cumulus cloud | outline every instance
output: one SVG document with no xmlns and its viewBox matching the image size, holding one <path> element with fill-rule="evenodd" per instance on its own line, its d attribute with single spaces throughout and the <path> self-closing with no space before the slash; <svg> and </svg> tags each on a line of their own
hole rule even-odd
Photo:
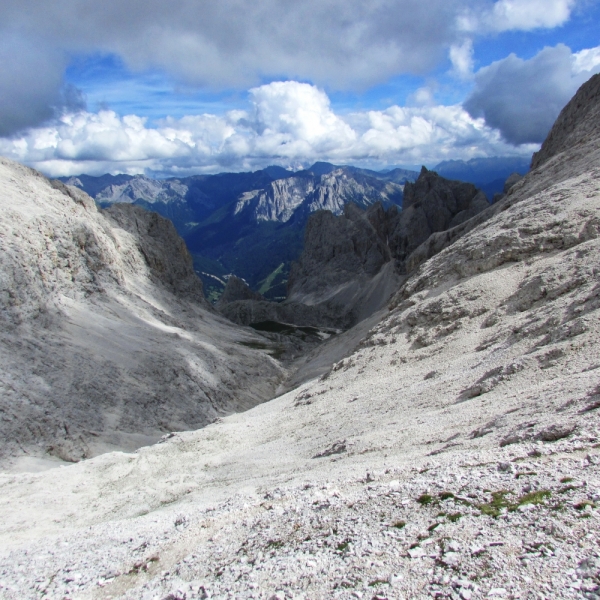
<svg viewBox="0 0 600 600">
<path fill-rule="evenodd" d="M 463 105 L 466 110 L 473 118 L 483 118 L 487 125 L 500 131 L 505 140 L 513 144 L 542 143 L 560 111 L 580 86 L 595 72 L 600 71 L 600 47 L 573 54 L 567 46 L 559 45 L 552 48 L 546 47 L 530 60 L 523 60 L 513 54 L 478 71 L 475 75 L 475 89 Z"/>
<path fill-rule="evenodd" d="M 3 101 L 0 105 L 0 122 L 4 123 L 4 135 L 10 129 L 15 132 L 24 125 L 36 125 L 48 117 L 59 93 L 67 56 L 101 53 L 119 56 L 131 70 L 159 69 L 179 82 L 212 89 L 246 89 L 267 79 L 300 79 L 335 88 L 363 88 L 400 73 L 422 73 L 434 66 L 455 38 L 455 16 L 467 0 L 377 0 L 373 2 L 358 0 L 307 0 L 283 3 L 278 0 L 199 2 L 195 0 L 168 2 L 161 0 L 104 0 L 100 3 L 90 0 L 56 0 L 41 3 L 37 0 L 3 0 L 0 6 L 0 40 L 5 40 L 2 66 L 15 64 L 15 72 L 23 75 L 20 83 L 10 76 L 2 86 Z M 29 50 L 24 53 L 11 40 L 16 38 Z M 21 100 L 31 98 L 31 106 Z"/>
<path fill-rule="evenodd" d="M 317 160 L 377 166 L 401 164 L 433 164 L 448 158 L 467 158 L 513 153 L 515 149 L 502 140 L 498 132 L 487 126 L 482 119 L 472 118 L 460 105 L 444 106 L 427 105 L 410 107 L 393 106 L 381 111 L 363 111 L 341 116 L 332 111 L 328 96 L 318 87 L 288 80 L 261 86 L 250 90 L 247 110 L 236 110 L 220 116 L 208 114 L 165 119 L 158 127 L 149 127 L 145 119 L 132 115 L 121 117 L 111 111 L 102 111 L 96 114 L 83 111 L 63 116 L 52 125 L 32 129 L 13 139 L 0 139 L 0 153 L 31 165 L 53 176 L 85 173 L 96 174 L 115 172 L 173 175 L 259 168 L 275 163 L 285 166 L 311 163 Z M 519 149 L 524 154 L 530 153 L 538 147 L 528 146 Z"/>
<path fill-rule="evenodd" d="M 69 56 L 96 54 L 118 55 L 131 70 L 158 69 L 177 82 L 213 89 L 245 89 L 268 79 L 303 79 L 333 89 L 362 89 L 402 73 L 422 74 L 430 71 L 453 47 L 453 61 L 458 72 L 466 73 L 470 66 L 469 48 L 463 41 L 465 28 L 479 34 L 491 31 L 557 26 L 568 18 L 574 0 L 372 0 L 305 0 L 301 2 L 220 0 L 216 2 L 145 0 L 104 0 L 100 3 L 93 0 L 3 0 L 0 6 L 0 56 L 2 60 L 0 119 L 3 135 L 43 122 L 60 102 L 62 76 Z"/>
<path fill-rule="evenodd" d="M 469 33 L 481 33 L 485 31 L 528 31 L 543 28 L 552 28 L 562 25 L 568 21 L 577 0 L 499 0 L 491 5 L 485 2 L 475 3 L 465 8 L 463 12 L 458 19 L 459 28 Z"/>
</svg>

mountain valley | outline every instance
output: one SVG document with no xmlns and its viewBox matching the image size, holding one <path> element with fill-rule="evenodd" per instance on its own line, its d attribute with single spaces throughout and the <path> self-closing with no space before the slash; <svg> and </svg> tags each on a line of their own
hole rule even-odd
<svg viewBox="0 0 600 600">
<path fill-rule="evenodd" d="M 198 182 L 113 179 L 92 198 L 75 186 L 50 181 L 32 170 L 2 158 L 0 165 L 0 316 L 2 322 L 0 524 L 0 598 L 173 600 L 253 598 L 263 600 L 356 599 L 599 599 L 600 590 L 600 74 L 585 83 L 561 113 L 526 175 L 510 179 L 492 204 L 475 185 L 447 179 L 435 172 L 373 174 L 316 163 L 313 170 L 284 177 L 279 170 L 203 177 Z M 215 307 L 206 300 L 187 246 L 168 219 L 121 200 L 131 184 L 148 188 L 159 206 L 180 205 L 175 222 L 193 224 L 183 236 L 191 252 L 224 268 L 236 265 L 226 231 L 254 262 L 304 232 L 305 246 L 269 281 L 271 291 L 288 279 L 286 301 L 270 302 L 256 288 L 282 264 L 279 258 L 249 278 L 230 277 Z M 207 186 L 231 176 L 236 192 L 209 195 Z M 199 218 L 175 199 L 185 193 L 194 188 Z M 272 245 L 259 246 L 259 231 L 268 231 Z M 101 193 L 109 208 L 97 209 Z"/>
</svg>

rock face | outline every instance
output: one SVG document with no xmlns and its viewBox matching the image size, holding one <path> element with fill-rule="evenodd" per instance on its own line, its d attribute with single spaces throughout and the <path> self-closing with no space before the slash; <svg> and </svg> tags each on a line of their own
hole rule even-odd
<svg viewBox="0 0 600 600">
<path fill-rule="evenodd" d="M 346 204 L 342 216 L 336 216 L 330 211 L 319 211 L 310 218 L 306 226 L 304 250 L 298 262 L 293 265 L 289 275 L 287 301 L 278 305 L 243 299 L 222 309 L 225 316 L 238 323 L 247 325 L 257 318 L 306 325 L 348 328 L 382 308 L 407 272 L 408 259 L 413 252 L 434 233 L 459 225 L 489 207 L 486 197 L 474 185 L 445 179 L 423 167 L 417 182 L 405 184 L 404 208 L 400 211 L 394 205 L 386 212 L 380 203 L 363 210 L 354 204 Z"/>
<path fill-rule="evenodd" d="M 0 474 L 0 570 L 1 594 L 9 600 L 44 597 L 181 598 L 195 597 L 416 598 L 598 598 L 600 592 L 600 310 L 600 135 L 568 147 L 536 167 L 498 203 L 457 228 L 464 234 L 413 271 L 394 297 L 389 312 L 367 333 L 359 347 L 331 365 L 328 372 L 271 401 L 203 429 L 179 434 L 161 444 L 127 455 L 115 453 L 40 474 Z M 574 126 L 592 132 L 600 122 L 589 109 Z M 347 344 L 346 333 L 330 343 Z"/>
<path fill-rule="evenodd" d="M 365 207 L 377 202 L 389 204 L 402 204 L 403 186 L 396 183 L 362 175 L 349 168 L 341 167 L 320 175 L 314 174 L 310 171 L 294 176 L 276 180 L 264 189 L 251 191 L 243 194 L 235 206 L 234 213 L 250 212 L 256 222 L 269 221 L 288 222 L 294 215 L 298 219 L 320 210 L 328 210 L 335 214 L 342 214 L 345 204 L 352 202 Z"/>
<path fill-rule="evenodd" d="M 532 160 L 531 168 L 535 169 L 563 151 L 582 146 L 597 139 L 600 134 L 600 73 L 592 77 L 589 81 L 580 88 L 574 97 L 561 112 L 539 152 L 535 153 Z"/>
<path fill-rule="evenodd" d="M 271 396 L 283 371 L 265 351 L 252 350 L 253 334 L 239 331 L 218 316 L 204 300 L 201 283 L 194 273 L 190 256 L 170 221 L 135 206 L 120 205 L 99 213 L 92 199 L 78 189 L 50 182 L 32 170 L 3 159 L 0 163 L 0 426 L 0 459 L 4 463 L 23 456 L 77 460 L 113 449 L 132 449 L 154 441 L 168 431 L 200 427 L 229 412 L 246 409 Z"/>
<path fill-rule="evenodd" d="M 226 305 L 239 300 L 248 300 L 263 301 L 264 299 L 260 294 L 251 290 L 243 280 L 235 276 L 231 276 L 228 280 L 223 293 L 220 298 L 216 306 L 216 308 L 220 310 Z"/>
<path fill-rule="evenodd" d="M 489 204 L 484 194 L 472 184 L 445 179 L 423 167 L 419 178 L 414 184 L 406 183 L 404 202 L 402 212 L 389 215 L 388 234 L 388 242 L 392 255 L 397 262 L 399 271 L 406 274 L 406 262 L 411 253 L 434 233 L 447 230 L 463 223 L 487 208 Z"/>
</svg>

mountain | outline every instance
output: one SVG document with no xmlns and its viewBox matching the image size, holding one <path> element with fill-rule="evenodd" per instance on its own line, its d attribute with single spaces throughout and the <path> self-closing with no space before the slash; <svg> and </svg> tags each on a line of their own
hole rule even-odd
<svg viewBox="0 0 600 600">
<path fill-rule="evenodd" d="M 254 350 L 256 343 L 265 349 L 264 339 L 234 327 L 218 315 L 205 299 L 201 282 L 194 272 L 191 257 L 170 221 L 136 206 L 117 204 L 101 212 L 90 197 L 75 188 L 47 180 L 38 173 L 2 158 L 0 164 L 0 453 L 0 464 L 44 464 L 48 459 L 74 461 L 111 450 L 131 450 L 153 442 L 172 430 L 199 428 L 228 413 L 250 408 L 273 394 L 285 371 L 267 352 Z"/>
<path fill-rule="evenodd" d="M 308 169 L 295 172 L 276 166 L 250 173 L 225 173 L 214 175 L 201 175 L 178 179 L 154 180 L 141 175 L 131 176 L 126 175 L 93 177 L 85 175 L 61 179 L 64 183 L 78 187 L 91 195 L 102 208 L 117 203 L 132 203 L 156 212 L 170 219 L 184 238 L 193 255 L 196 269 L 203 280 L 207 295 L 215 301 L 222 292 L 227 278 L 231 273 L 241 277 L 253 288 L 272 299 L 284 299 L 290 263 L 300 255 L 304 228 L 308 216 L 317 210 L 328 209 L 339 215 L 348 201 L 365 207 L 378 202 L 401 205 L 404 182 L 416 179 L 418 173 L 400 169 L 385 173 L 318 162 Z"/>
<path fill-rule="evenodd" d="M 400 211 L 397 205 L 385 206 L 380 202 L 361 209 L 356 202 L 345 203 L 343 211 L 319 210 L 311 214 L 306 225 L 303 250 L 298 260 L 291 265 L 286 300 L 278 304 L 259 298 L 240 295 L 238 286 L 227 286 L 218 309 L 236 324 L 252 325 L 265 321 L 306 326 L 347 329 L 382 308 L 406 275 L 411 255 L 434 233 L 453 228 L 488 208 L 489 204 L 484 194 L 471 184 L 445 179 L 424 167 L 415 183 L 406 183 L 404 190 L 404 207 Z"/>
<path fill-rule="evenodd" d="M 45 473 L 2 473 L 0 594 L 8 600 L 39 597 L 172 599 L 209 598 L 463 598 L 597 598 L 600 594 L 600 447 L 600 169 L 600 76 L 595 76 L 578 91 L 535 159 L 533 169 L 497 203 L 451 229 L 429 236 L 448 245 L 416 266 L 385 309 L 365 325 L 328 339 L 302 365 L 304 377 L 298 387 L 246 412 L 230 416 L 199 431 L 176 433 L 161 443 L 134 453 L 113 453 Z M 313 365 L 329 361 L 323 375 L 306 377 Z M 19 197 L 12 197 L 11 211 L 19 211 Z M 18 212 L 13 219 L 27 219 L 29 212 Z"/>
<path fill-rule="evenodd" d="M 495 194 L 503 192 L 504 182 L 513 173 L 524 175 L 529 171 L 531 159 L 523 157 L 512 157 L 473 158 L 468 161 L 458 160 L 444 161 L 435 166 L 434 170 L 444 177 L 461 181 L 473 183 L 485 192 L 489 200 L 492 200 Z"/>
</svg>

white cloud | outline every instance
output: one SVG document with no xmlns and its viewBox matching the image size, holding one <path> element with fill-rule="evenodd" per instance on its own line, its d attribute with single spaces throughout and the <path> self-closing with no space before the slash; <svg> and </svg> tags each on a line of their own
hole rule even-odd
<svg viewBox="0 0 600 600">
<path fill-rule="evenodd" d="M 449 55 L 453 68 L 454 73 L 460 78 L 467 79 L 471 77 L 473 73 L 474 62 L 473 59 L 473 45 L 472 40 L 466 39 L 461 45 L 452 45 L 450 49 Z"/>
<path fill-rule="evenodd" d="M 595 72 L 600 71 L 600 47 L 573 54 L 567 46 L 560 44 L 553 48 L 545 48 L 530 60 L 523 60 L 513 54 L 478 71 L 475 76 L 475 89 L 464 104 L 469 114 L 476 118 L 483 118 L 489 126 L 499 130 L 507 141 L 513 144 L 542 143 L 560 111 L 584 82 Z"/>
<path fill-rule="evenodd" d="M 510 30 L 528 30 L 540 28 L 552 28 L 562 25 L 569 19 L 575 0 L 500 0 L 495 3 L 489 18 L 491 26 L 499 31 Z"/>
<path fill-rule="evenodd" d="M 573 54 L 573 69 L 574 73 L 589 72 L 597 72 L 598 68 L 600 65 L 600 46 L 595 48 L 581 50 L 580 52 Z"/>
<path fill-rule="evenodd" d="M 0 124 L 4 121 L 6 128 L 13 122 L 5 113 L 5 97 L 16 99 L 10 105 L 19 106 L 19 90 L 25 90 L 37 104 L 28 110 L 24 105 L 25 126 L 37 125 L 48 117 L 59 93 L 68 56 L 84 54 L 111 54 L 119 56 L 134 72 L 157 68 L 178 82 L 210 89 L 245 89 L 267 79 L 301 79 L 338 89 L 361 89 L 401 73 L 422 73 L 433 67 L 455 40 L 455 20 L 458 10 L 474 0 L 383 0 L 304 0 L 300 2 L 273 0 L 200 2 L 196 0 L 125 2 L 121 0 L 55 0 L 41 3 L 37 0 L 3 0 L 0 4 L 0 40 L 6 40 L 6 56 L 0 51 L 2 65 L 13 65 L 15 73 L 32 74 L 15 87 L 0 84 L 3 100 L 0 106 Z M 22 118 L 12 132 L 24 125 Z"/>
<path fill-rule="evenodd" d="M 428 105 L 409 107 L 390 106 L 387 110 L 358 112 L 341 116 L 332 111 L 328 96 L 317 87 L 287 80 L 250 89 L 248 110 L 233 111 L 221 116 L 207 114 L 165 119 L 157 128 L 148 127 L 144 119 L 132 115 L 121 118 L 112 111 L 66 115 L 52 125 L 31 129 L 15 139 L 0 139 L 0 153 L 35 167 L 53 176 L 86 173 L 122 172 L 172 175 L 258 168 L 275 163 L 286 166 L 310 163 L 317 160 L 367 165 L 426 164 L 431 165 L 448 158 L 466 158 L 514 153 L 516 149 L 502 141 L 498 132 L 487 127 L 482 119 L 473 118 L 461 107 Z M 529 146 L 519 149 L 524 155 L 538 147 Z"/>
<path fill-rule="evenodd" d="M 489 3 L 481 2 L 468 4 L 459 16 L 457 21 L 459 29 L 468 33 L 481 35 L 486 32 L 519 31 L 527 31 L 545 28 L 554 28 L 565 24 L 569 19 L 577 0 L 498 0 L 490 6 Z"/>
<path fill-rule="evenodd" d="M 304 80 L 333 89 L 363 89 L 397 75 L 429 73 L 451 50 L 457 73 L 468 74 L 470 67 L 470 50 L 464 39 L 464 29 L 478 35 L 511 29 L 522 30 L 561 25 L 569 16 L 575 0 L 436 0 L 304 0 L 300 2 L 220 0 L 212 2 L 193 0 L 96 1 L 88 0 L 3 0 L 0 4 L 0 61 L 4 68 L 0 74 L 0 136 L 40 124 L 53 113 L 52 107 L 64 104 L 60 97 L 64 70 L 71 56 L 106 54 L 119 56 L 132 71 L 158 70 L 176 82 L 208 89 L 243 89 L 274 78 Z M 22 74 L 20 79 L 10 74 Z"/>
</svg>

